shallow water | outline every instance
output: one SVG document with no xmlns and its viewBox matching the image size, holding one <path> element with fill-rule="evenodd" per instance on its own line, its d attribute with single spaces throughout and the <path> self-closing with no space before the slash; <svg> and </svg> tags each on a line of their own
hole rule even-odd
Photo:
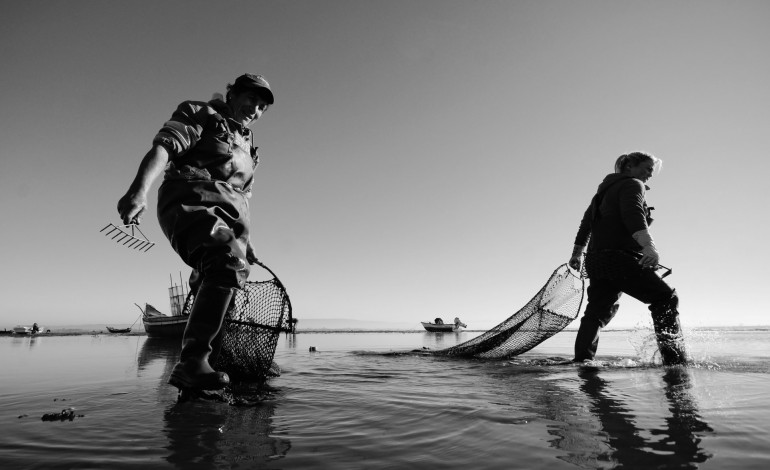
<svg viewBox="0 0 770 470">
<path fill-rule="evenodd" d="M 178 341 L 151 340 L 143 336 L 58 336 L 30 338 L 0 337 L 0 350 L 7 359 L 0 388 L 0 468 L 122 468 L 427 469 L 692 468 L 737 469 L 770 468 L 770 413 L 766 391 L 770 389 L 770 330 L 719 329 L 687 332 L 689 350 L 697 365 L 686 368 L 658 367 L 649 330 L 603 332 L 599 351 L 602 356 L 592 366 L 554 365 L 553 357 L 570 358 L 574 332 L 564 331 L 528 353 L 511 360 L 474 360 L 437 357 L 419 353 L 420 348 L 438 349 L 455 345 L 480 333 L 472 332 L 438 334 L 421 332 L 307 333 L 280 336 L 276 356 L 283 375 L 270 381 L 270 393 L 239 392 L 259 402 L 252 406 L 233 406 L 216 401 L 198 400 L 178 403 L 176 390 L 164 382 L 178 355 Z M 42 415 L 74 408 L 72 420 L 42 421 Z"/>
</svg>

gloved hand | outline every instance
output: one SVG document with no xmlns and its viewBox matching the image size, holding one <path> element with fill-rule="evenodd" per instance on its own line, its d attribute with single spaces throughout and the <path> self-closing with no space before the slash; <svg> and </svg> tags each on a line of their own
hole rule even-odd
<svg viewBox="0 0 770 470">
<path fill-rule="evenodd" d="M 642 257 L 639 261 L 639 264 L 647 268 L 654 267 L 659 264 L 659 254 L 655 246 L 649 230 L 646 229 L 635 232 L 632 236 L 635 240 L 642 248 Z"/>
<path fill-rule="evenodd" d="M 583 257 L 585 246 L 574 245 L 573 251 L 571 256 L 567 264 L 573 269 L 580 272 L 582 265 Z"/>
<path fill-rule="evenodd" d="M 651 244 L 646 246 L 642 248 L 642 253 L 643 255 L 639 262 L 643 267 L 650 268 L 656 267 L 659 263 L 659 254 L 657 251 L 655 246 Z"/>
</svg>

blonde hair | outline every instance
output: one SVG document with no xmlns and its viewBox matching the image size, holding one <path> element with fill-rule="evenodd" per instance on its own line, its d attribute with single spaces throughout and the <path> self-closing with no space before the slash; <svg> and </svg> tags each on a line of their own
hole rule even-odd
<svg viewBox="0 0 770 470">
<path fill-rule="evenodd" d="M 618 157 L 615 163 L 615 173 L 622 173 L 628 168 L 637 166 L 645 161 L 651 161 L 656 172 L 659 172 L 662 166 L 662 160 L 649 153 L 643 152 L 634 152 L 625 154 Z"/>
</svg>

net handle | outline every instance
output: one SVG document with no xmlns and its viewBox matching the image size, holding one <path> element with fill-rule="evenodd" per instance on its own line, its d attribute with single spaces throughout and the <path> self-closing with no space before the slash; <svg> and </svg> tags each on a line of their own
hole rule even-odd
<svg viewBox="0 0 770 470">
<path fill-rule="evenodd" d="M 661 279 L 662 279 L 670 275 L 673 271 L 672 269 L 660 264 L 656 264 L 654 267 L 655 272 L 656 271 L 661 270 L 661 269 L 666 271 L 661 275 Z M 633 252 L 627 252 L 630 254 L 637 260 L 641 259 L 643 255 Z"/>
<path fill-rule="evenodd" d="M 254 257 L 253 263 L 259 266 L 264 269 L 273 276 L 276 285 L 283 291 L 285 298 L 286 305 L 288 306 L 288 316 L 287 323 L 289 326 L 291 332 L 293 329 L 292 325 L 294 324 L 292 304 L 288 293 L 285 287 L 281 281 L 275 273 L 265 264 L 258 259 Z"/>
<path fill-rule="evenodd" d="M 252 263 L 255 264 L 266 270 L 266 271 L 272 275 L 278 285 L 285 290 L 284 286 L 278 277 L 268 266 L 263 263 L 258 259 L 255 258 Z"/>
</svg>

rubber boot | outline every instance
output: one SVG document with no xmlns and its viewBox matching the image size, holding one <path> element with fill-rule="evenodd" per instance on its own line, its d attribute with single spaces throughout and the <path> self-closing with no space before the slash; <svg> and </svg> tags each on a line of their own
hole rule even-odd
<svg viewBox="0 0 770 470">
<path fill-rule="evenodd" d="M 575 341 L 574 350 L 575 355 L 572 362 L 582 362 L 588 360 L 593 360 L 597 351 L 601 326 L 597 320 L 583 316 Z"/>
<path fill-rule="evenodd" d="M 180 360 L 175 366 L 172 372 L 168 383 L 180 389 L 215 390 L 221 389 L 230 383 L 227 373 L 215 371 L 208 362 L 209 358 L 223 323 L 225 313 L 233 294 L 233 289 L 211 285 L 204 283 L 198 291 L 184 332 Z"/>
<path fill-rule="evenodd" d="M 656 334 L 656 338 L 663 365 L 677 365 L 686 364 L 688 360 L 684 345 L 684 341 L 678 316 L 677 309 L 668 309 L 662 312 L 655 312 L 653 315 L 654 329 Z"/>
<path fill-rule="evenodd" d="M 575 355 L 572 362 L 583 362 L 587 360 L 593 360 L 597 352 L 599 340 L 599 333 L 603 327 L 607 325 L 611 319 L 615 316 L 619 308 L 619 304 L 615 304 L 611 306 L 607 315 L 603 315 L 603 320 L 594 317 L 594 315 L 587 315 L 584 313 L 577 335 L 574 348 Z"/>
</svg>

